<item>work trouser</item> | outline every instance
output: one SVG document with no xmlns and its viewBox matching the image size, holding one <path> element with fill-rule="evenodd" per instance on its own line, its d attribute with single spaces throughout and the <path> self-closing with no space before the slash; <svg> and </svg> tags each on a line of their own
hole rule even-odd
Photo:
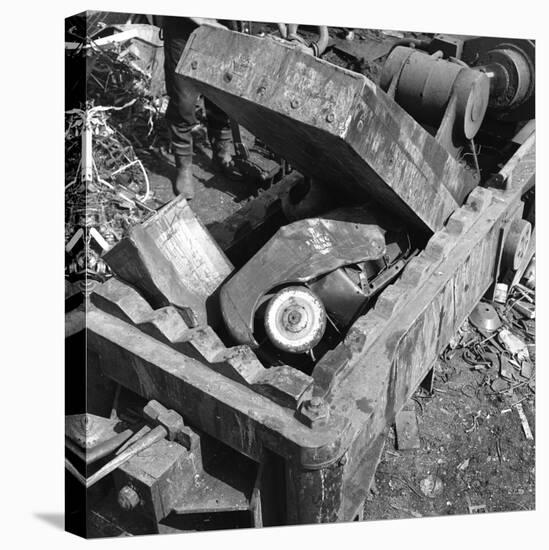
<svg viewBox="0 0 549 550">
<path fill-rule="evenodd" d="M 174 24 L 162 27 L 164 31 L 165 73 L 166 88 L 170 99 L 166 113 L 166 118 L 171 136 L 173 153 L 182 156 L 192 155 L 192 139 L 191 130 L 197 123 L 195 113 L 197 100 L 199 94 L 189 81 L 175 72 L 175 70 L 190 34 L 190 29 L 174 30 Z M 228 116 L 214 104 L 206 98 L 204 98 L 206 112 L 208 136 L 210 140 L 229 140 L 231 136 L 230 126 Z"/>
</svg>

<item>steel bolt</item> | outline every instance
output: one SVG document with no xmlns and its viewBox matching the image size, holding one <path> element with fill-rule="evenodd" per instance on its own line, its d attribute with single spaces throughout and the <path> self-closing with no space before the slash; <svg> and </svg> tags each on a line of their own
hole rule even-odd
<svg viewBox="0 0 549 550">
<path fill-rule="evenodd" d="M 232 80 L 233 76 L 230 72 L 226 72 L 224 75 L 224 79 L 226 82 L 230 82 Z"/>
<path fill-rule="evenodd" d="M 193 69 L 193 70 L 197 68 L 198 64 L 199 63 L 195 60 L 191 62 L 191 69 Z"/>
<path fill-rule="evenodd" d="M 293 109 L 299 107 L 300 103 L 298 99 L 293 99 L 290 104 Z"/>
<path fill-rule="evenodd" d="M 328 113 L 328 115 L 326 117 L 326 121 L 329 123 L 333 122 L 335 118 L 335 115 L 332 113 Z"/>
<path fill-rule="evenodd" d="M 309 404 L 309 409 L 318 409 L 322 406 L 323 402 L 322 398 L 318 396 L 313 396 L 310 400 L 308 406 Z"/>
<path fill-rule="evenodd" d="M 130 511 L 134 509 L 138 506 L 140 502 L 140 498 L 137 492 L 131 486 L 127 485 L 119 490 L 118 497 L 118 503 L 123 510 Z"/>
<path fill-rule="evenodd" d="M 329 418 L 329 409 L 324 399 L 320 396 L 313 396 L 302 405 L 301 412 L 303 421 L 311 428 L 317 428 L 325 425 Z"/>
</svg>

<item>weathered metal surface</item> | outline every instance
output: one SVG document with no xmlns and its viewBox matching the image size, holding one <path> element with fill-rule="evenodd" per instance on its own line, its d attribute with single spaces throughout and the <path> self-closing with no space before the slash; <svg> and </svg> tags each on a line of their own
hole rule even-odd
<svg viewBox="0 0 549 550">
<path fill-rule="evenodd" d="M 344 421 L 336 415 L 332 415 L 329 422 L 319 431 L 311 430 L 295 417 L 294 411 L 213 370 L 203 363 L 177 351 L 133 326 L 91 306 L 88 311 L 87 325 L 88 347 L 96 353 L 88 356 L 88 362 L 125 387 L 148 399 L 159 399 L 164 405 L 177 411 L 190 423 L 245 455 L 259 460 L 264 446 L 283 456 L 295 460 L 310 468 L 320 467 L 336 458 L 347 444 Z"/>
<path fill-rule="evenodd" d="M 384 65 L 380 83 L 382 89 L 417 120 L 437 128 L 436 140 L 456 157 L 462 146 L 475 137 L 483 122 L 488 105 L 490 90 L 490 82 L 488 76 L 482 72 L 442 58 L 432 56 L 420 50 L 402 46 L 398 46 L 393 49 Z"/>
<path fill-rule="evenodd" d="M 135 289 L 113 277 L 98 288 L 91 298 L 91 302 L 103 311 L 132 324 L 148 335 L 170 346 L 186 356 L 197 360 L 219 373 L 241 383 L 250 385 L 258 392 L 285 406 L 296 408 L 300 401 L 312 384 L 312 379 L 303 373 L 284 366 L 265 369 L 249 346 L 226 347 L 213 329 L 209 326 L 189 328 L 189 320 L 185 320 L 184 312 L 173 306 L 168 306 L 154 310 Z"/>
<path fill-rule="evenodd" d="M 398 281 L 383 292 L 374 308 L 355 322 L 344 341 L 317 364 L 313 372 L 313 396 L 323 396 L 330 413 L 326 423 L 307 427 L 296 415 L 295 411 L 255 392 L 253 387 L 234 381 L 144 332 L 138 327 L 92 307 L 88 311 L 87 328 L 90 357 L 108 376 L 146 398 L 154 398 L 183 415 L 186 420 L 239 452 L 261 462 L 265 448 L 283 458 L 287 469 L 287 522 L 316 522 L 354 519 L 364 501 L 383 443 L 385 430 L 432 366 L 439 353 L 491 284 L 497 269 L 500 233 L 506 234 L 513 219 L 521 214 L 520 199 L 522 192 L 530 186 L 535 169 L 535 139 L 532 135 L 501 171 L 507 186 L 501 190 L 476 189 L 468 198 L 467 204 L 453 214 L 444 228 L 431 238 L 425 250 L 407 265 Z M 303 400 L 302 391 L 293 391 L 296 400 Z"/>
<path fill-rule="evenodd" d="M 507 267 L 514 271 L 518 269 L 522 262 L 527 252 L 529 244 L 532 228 L 529 221 L 522 219 L 517 219 L 512 224 L 505 240 L 502 253 L 502 263 Z"/>
<path fill-rule="evenodd" d="M 465 37 L 463 44 L 463 50 L 460 58 L 468 64 L 490 73 L 492 81 L 489 111 L 489 116 L 502 120 L 510 121 L 527 120 L 535 117 L 535 41 L 523 39 L 494 37 Z"/>
<path fill-rule="evenodd" d="M 346 265 L 369 260 L 376 260 L 382 258 L 386 251 L 384 235 L 378 226 L 362 223 L 359 215 L 355 220 L 340 221 L 335 215 L 298 221 L 279 229 L 263 248 L 223 286 L 220 293 L 221 309 L 226 326 L 237 342 L 255 347 L 258 345 L 253 334 L 253 324 L 254 314 L 261 298 L 270 290 L 283 284 L 302 283 Z"/>
<path fill-rule="evenodd" d="M 111 454 L 123 444 L 126 446 L 127 442 L 133 435 L 133 430 L 127 429 L 99 443 L 91 449 L 86 449 L 85 452 L 69 438 L 65 437 L 65 448 L 73 453 L 76 457 L 87 465 L 89 465 Z"/>
<path fill-rule="evenodd" d="M 203 458 L 199 451 L 190 451 L 180 444 L 163 439 L 135 456 L 115 472 L 115 485 L 118 491 L 118 504 L 124 509 L 130 509 L 152 520 L 158 530 L 160 522 L 169 516 L 195 514 L 243 511 L 252 511 L 254 504 L 252 500 L 255 479 L 253 472 L 258 468 L 255 464 L 235 455 L 234 451 L 224 448 L 214 442 L 207 442 L 207 457 Z M 227 468 L 227 462 L 231 462 L 231 468 Z"/>
<path fill-rule="evenodd" d="M 178 500 L 173 507 L 174 514 L 187 514 L 221 512 L 236 511 L 245 511 L 250 509 L 250 494 L 236 488 L 232 485 L 215 477 L 203 472 L 200 483 L 194 483 L 187 491 L 180 494 Z"/>
<path fill-rule="evenodd" d="M 521 212 L 517 205 L 534 172 L 535 140 L 533 135 L 501 171 L 515 182 L 505 191 L 477 189 L 469 197 L 466 205 L 453 215 L 444 229 L 433 236 L 424 251 L 406 267 L 400 279 L 383 293 L 375 307 L 353 325 L 339 352 L 345 359 L 344 367 L 339 366 L 335 379 L 322 370 L 322 359 L 313 372 L 316 383 L 314 394 L 325 394 L 333 412 L 344 413 L 353 426 L 353 449 L 361 453 L 371 446 L 418 386 L 454 333 L 493 282 L 497 262 L 500 231 L 507 231 L 514 217 Z M 322 375 L 317 379 L 317 368 Z"/>
<path fill-rule="evenodd" d="M 338 520 L 338 511 L 342 504 L 343 496 L 342 492 L 344 467 L 342 463 L 337 462 L 321 470 L 310 470 L 298 468 L 292 463 L 287 464 L 286 475 L 287 504 L 288 508 L 287 523 L 292 524 L 299 524 L 333 522 Z"/>
<path fill-rule="evenodd" d="M 178 495 L 173 507 L 173 513 L 180 515 L 211 512 L 244 511 L 249 510 L 253 507 L 252 500 L 252 495 L 255 483 L 255 474 L 259 468 L 257 464 L 245 459 L 233 451 L 213 441 L 206 441 L 204 447 L 203 460 L 199 467 L 198 475 L 194 477 L 193 482 L 186 491 Z M 231 467 L 227 467 L 229 463 Z"/>
<path fill-rule="evenodd" d="M 490 304 L 485 302 L 481 302 L 474 308 L 469 317 L 470 322 L 476 327 L 482 330 L 491 332 L 496 330 L 501 327 L 502 322 L 495 308 Z"/>
<path fill-rule="evenodd" d="M 164 207 L 141 225 L 134 226 L 126 237 L 105 255 L 105 259 L 114 273 L 124 280 L 141 289 L 148 301 L 157 307 L 173 304 L 180 307 L 192 309 L 200 323 L 212 322 L 215 318 L 216 307 L 212 303 L 212 297 L 219 286 L 232 271 L 232 266 L 183 197 L 179 197 Z"/>
<path fill-rule="evenodd" d="M 347 59 L 351 58 L 356 62 L 363 60 L 368 64 L 387 55 L 390 51 L 397 40 L 387 37 L 361 36 L 361 39 L 349 41 L 344 38 L 331 37 L 333 44 L 332 49 L 337 53 Z"/>
<path fill-rule="evenodd" d="M 83 449 L 90 449 L 116 435 L 117 432 L 115 428 L 120 420 L 106 418 L 93 414 L 85 413 L 83 414 L 67 415 L 65 418 L 65 436 L 76 443 Z"/>
<path fill-rule="evenodd" d="M 343 497 L 343 507 L 338 510 L 338 518 L 345 521 L 354 520 L 356 516 L 361 513 L 365 504 L 365 500 L 369 493 L 374 480 L 376 470 L 382 455 L 386 439 L 388 429 L 388 425 L 368 447 L 362 448 L 356 443 L 348 450 L 346 454 L 347 458 L 346 469 L 347 470 L 341 490 Z"/>
<path fill-rule="evenodd" d="M 344 269 L 338 269 L 310 284 L 311 290 L 317 294 L 330 314 L 331 319 L 340 326 L 346 327 L 353 319 L 366 300 L 366 295 L 362 289 L 347 275 Z"/>
<path fill-rule="evenodd" d="M 437 127 L 441 124 L 451 97 L 459 92 L 458 102 L 462 117 L 463 126 L 459 128 L 463 138 L 472 139 L 480 128 L 488 105 L 489 89 L 489 79 L 484 73 L 470 69 L 464 66 L 439 57 L 434 57 L 421 50 L 402 46 L 398 46 L 393 49 L 384 66 L 379 85 L 385 90 L 389 89 L 395 79 L 395 98 L 402 107 L 416 119 Z"/>
<path fill-rule="evenodd" d="M 363 198 L 375 198 L 385 206 L 411 221 L 434 231 L 441 228 L 446 219 L 462 202 L 475 183 L 473 174 L 457 161 L 427 132 L 397 104 L 365 77 L 318 59 L 273 38 L 260 38 L 208 27 L 201 27 L 192 34 L 176 71 L 191 79 L 196 87 L 276 152 L 296 166 L 302 173 Z"/>
<path fill-rule="evenodd" d="M 197 472 L 193 459 L 185 448 L 177 443 L 162 439 L 147 449 L 133 457 L 116 471 L 114 476 L 115 484 L 119 493 L 119 503 L 126 487 L 131 487 L 138 496 L 138 501 L 134 508 L 138 512 L 148 516 L 158 523 L 172 511 L 174 503 L 179 497 L 193 482 L 194 476 Z"/>
<path fill-rule="evenodd" d="M 402 451 L 418 449 L 420 448 L 419 430 L 415 408 L 415 403 L 412 401 L 399 412 L 395 417 L 395 428 L 397 449 Z"/>
<path fill-rule="evenodd" d="M 226 219 L 214 222 L 206 227 L 214 239 L 235 265 L 242 265 L 259 250 L 278 228 L 288 221 L 285 206 L 294 197 L 295 193 L 304 187 L 307 188 L 303 176 L 294 170 L 273 184 Z M 300 205 L 303 196 L 299 195 L 295 202 Z"/>
</svg>

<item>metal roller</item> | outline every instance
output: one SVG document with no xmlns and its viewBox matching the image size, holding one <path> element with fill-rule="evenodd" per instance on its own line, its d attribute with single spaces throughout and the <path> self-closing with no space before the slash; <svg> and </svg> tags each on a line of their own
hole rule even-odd
<svg viewBox="0 0 549 550">
<path fill-rule="evenodd" d="M 478 131 L 483 121 L 488 105 L 490 89 L 490 80 L 483 72 L 469 68 L 465 64 L 446 60 L 409 47 L 397 46 L 389 55 L 383 69 L 380 84 L 409 114 L 422 123 L 437 127 L 441 126 L 448 113 L 448 107 L 454 97 L 456 118 L 452 129 L 457 131 L 461 139 L 472 139 Z"/>
</svg>

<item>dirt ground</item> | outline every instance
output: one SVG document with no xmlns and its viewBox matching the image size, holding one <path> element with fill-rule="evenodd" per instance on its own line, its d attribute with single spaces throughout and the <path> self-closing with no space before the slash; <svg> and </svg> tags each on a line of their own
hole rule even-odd
<svg viewBox="0 0 549 550">
<path fill-rule="evenodd" d="M 192 204 L 193 208 L 206 226 L 216 222 L 221 222 L 240 209 L 252 198 L 251 187 L 243 181 L 237 181 L 230 180 L 221 174 L 213 171 L 211 160 L 211 148 L 206 137 L 206 129 L 200 125 L 193 133 L 194 148 L 193 163 L 193 173 L 195 180 L 196 195 Z M 146 160 L 145 164 L 148 171 L 151 185 L 157 205 L 165 204 L 175 197 L 170 178 L 174 169 L 169 157 L 165 159 L 159 156 L 150 155 Z M 251 138 L 248 133 L 243 132 L 243 140 L 248 143 Z"/>
<path fill-rule="evenodd" d="M 395 447 L 395 433 L 391 431 L 376 476 L 376 488 L 365 508 L 365 519 L 384 519 L 523 510 L 533 510 L 535 506 L 535 441 L 526 439 L 518 413 L 513 404 L 522 399 L 515 394 L 494 394 L 484 383 L 484 374 L 474 370 L 458 357 L 447 363 L 441 361 L 435 378 L 433 397 L 429 397 L 420 391 L 413 397 L 419 426 L 421 446 L 419 450 L 397 451 Z M 521 403 L 532 431 L 534 431 L 534 398 L 532 392 Z"/>
</svg>

